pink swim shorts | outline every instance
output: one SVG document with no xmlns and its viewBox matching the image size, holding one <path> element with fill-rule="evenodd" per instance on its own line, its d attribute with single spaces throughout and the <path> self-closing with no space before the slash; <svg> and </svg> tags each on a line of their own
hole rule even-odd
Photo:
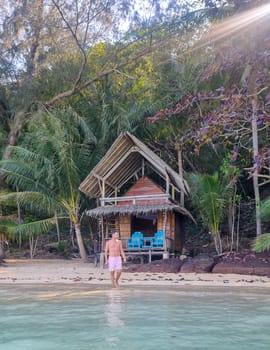
<svg viewBox="0 0 270 350">
<path fill-rule="evenodd" d="M 110 272 L 115 271 L 122 270 L 122 260 L 120 256 L 115 257 L 109 256 L 108 262 L 109 270 Z"/>
</svg>

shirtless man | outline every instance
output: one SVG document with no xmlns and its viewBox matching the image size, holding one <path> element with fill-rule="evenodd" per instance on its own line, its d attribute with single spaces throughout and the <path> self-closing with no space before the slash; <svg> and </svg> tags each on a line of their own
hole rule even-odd
<svg viewBox="0 0 270 350">
<path fill-rule="evenodd" d="M 119 287 L 118 283 L 121 275 L 122 269 L 122 261 L 121 257 L 122 257 L 124 262 L 126 262 L 126 258 L 125 254 L 123 250 L 122 243 L 119 239 L 119 233 L 117 232 L 113 232 L 111 240 L 107 241 L 105 247 L 105 264 L 108 264 L 109 269 L 111 277 L 112 287 L 114 288 Z"/>
</svg>

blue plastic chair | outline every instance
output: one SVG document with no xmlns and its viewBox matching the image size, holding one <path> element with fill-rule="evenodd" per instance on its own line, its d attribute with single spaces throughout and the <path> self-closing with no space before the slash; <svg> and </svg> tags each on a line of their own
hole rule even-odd
<svg viewBox="0 0 270 350">
<path fill-rule="evenodd" d="M 143 233 L 141 232 L 134 232 L 131 237 L 132 238 L 128 239 L 128 248 L 131 249 L 137 249 L 142 248 L 143 244 L 144 244 L 144 240 Z"/>
<path fill-rule="evenodd" d="M 153 248 L 163 248 L 164 244 L 164 236 L 165 236 L 163 231 L 159 231 L 155 233 L 153 238 L 152 245 L 153 243 Z"/>
</svg>

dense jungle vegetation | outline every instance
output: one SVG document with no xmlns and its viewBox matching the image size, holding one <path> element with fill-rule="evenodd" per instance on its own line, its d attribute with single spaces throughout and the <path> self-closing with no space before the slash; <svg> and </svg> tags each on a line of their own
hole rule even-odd
<svg viewBox="0 0 270 350">
<path fill-rule="evenodd" d="M 11 0 L 0 4 L 0 30 L 0 147 L 1 152 L 0 237 L 0 257 L 5 251 L 29 249 L 32 258 L 40 241 L 56 242 L 59 253 L 65 254 L 70 247 L 78 248 L 81 258 L 86 259 L 89 240 L 95 238 L 96 226 L 84 214 L 85 209 L 96 205 L 95 201 L 85 197 L 78 189 L 80 183 L 103 156 L 121 131 L 128 130 L 144 142 L 187 180 L 192 193 L 184 199 L 186 207 L 191 211 L 197 222 L 188 224 L 186 239 L 199 247 L 212 242 L 217 253 L 252 247 L 258 251 L 270 248 L 269 220 L 270 208 L 270 89 L 270 4 L 266 1 L 230 0 L 159 1 L 111 0 L 105 1 Z"/>
</svg>

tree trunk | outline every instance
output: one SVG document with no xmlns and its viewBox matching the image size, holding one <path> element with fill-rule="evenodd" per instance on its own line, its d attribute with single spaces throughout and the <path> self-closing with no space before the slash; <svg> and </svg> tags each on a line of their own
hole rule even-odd
<svg viewBox="0 0 270 350">
<path fill-rule="evenodd" d="M 214 234 L 212 234 L 215 246 L 216 251 L 218 255 L 221 255 L 223 250 L 222 247 L 222 243 L 220 235 L 220 233 L 218 232 Z"/>
<path fill-rule="evenodd" d="M 39 237 L 35 238 L 32 234 L 29 238 L 30 255 L 30 259 L 33 259 L 36 253 L 36 250 Z"/>
<path fill-rule="evenodd" d="M 252 109 L 253 107 L 252 116 L 252 132 L 253 154 L 253 163 L 254 167 L 253 176 L 253 184 L 255 201 L 256 213 L 256 236 L 260 236 L 261 234 L 261 228 L 260 207 L 260 196 L 258 178 L 259 163 L 258 154 L 258 138 L 257 117 L 257 96 L 255 96 L 252 100 Z"/>
<path fill-rule="evenodd" d="M 17 223 L 22 223 L 21 212 L 21 210 L 20 205 L 18 200 L 16 201 L 17 207 Z M 19 232 L 19 249 L 21 249 L 22 245 L 22 234 L 23 233 Z M 17 185 L 16 188 L 16 192 L 18 193 L 19 191 Z"/>
<path fill-rule="evenodd" d="M 74 226 L 72 221 L 70 218 L 70 230 L 69 230 L 71 242 L 73 248 L 75 247 L 74 236 L 74 232 L 73 234 L 74 230 Z"/>
<path fill-rule="evenodd" d="M 3 241 L 0 240 L 0 262 L 3 261 L 4 257 L 4 245 Z"/>
<path fill-rule="evenodd" d="M 234 242 L 235 224 L 236 206 L 236 196 L 237 188 L 235 184 L 234 185 L 234 192 L 232 200 L 229 202 L 228 215 L 228 225 L 229 231 L 231 234 L 230 251 L 232 252 L 234 248 Z"/>
<path fill-rule="evenodd" d="M 83 261 L 87 261 L 87 252 L 86 252 L 82 237 L 81 232 L 81 228 L 79 223 L 75 223 L 74 226 L 76 235 L 77 243 L 78 245 L 81 258 Z"/>
<path fill-rule="evenodd" d="M 178 159 L 178 172 L 181 178 L 183 179 L 183 166 L 182 153 L 182 149 L 179 142 L 176 146 Z M 185 192 L 181 191 L 180 196 L 180 203 L 183 208 L 184 206 L 184 193 Z"/>
<path fill-rule="evenodd" d="M 56 227 L 57 232 L 57 236 L 58 244 L 61 240 L 60 233 L 59 223 L 57 214 L 55 212 Z"/>
<path fill-rule="evenodd" d="M 228 233 L 230 233 L 231 238 L 230 245 L 230 249 L 231 253 L 233 251 L 234 237 L 234 219 L 235 207 L 234 202 L 230 201 L 228 205 Z"/>
</svg>

